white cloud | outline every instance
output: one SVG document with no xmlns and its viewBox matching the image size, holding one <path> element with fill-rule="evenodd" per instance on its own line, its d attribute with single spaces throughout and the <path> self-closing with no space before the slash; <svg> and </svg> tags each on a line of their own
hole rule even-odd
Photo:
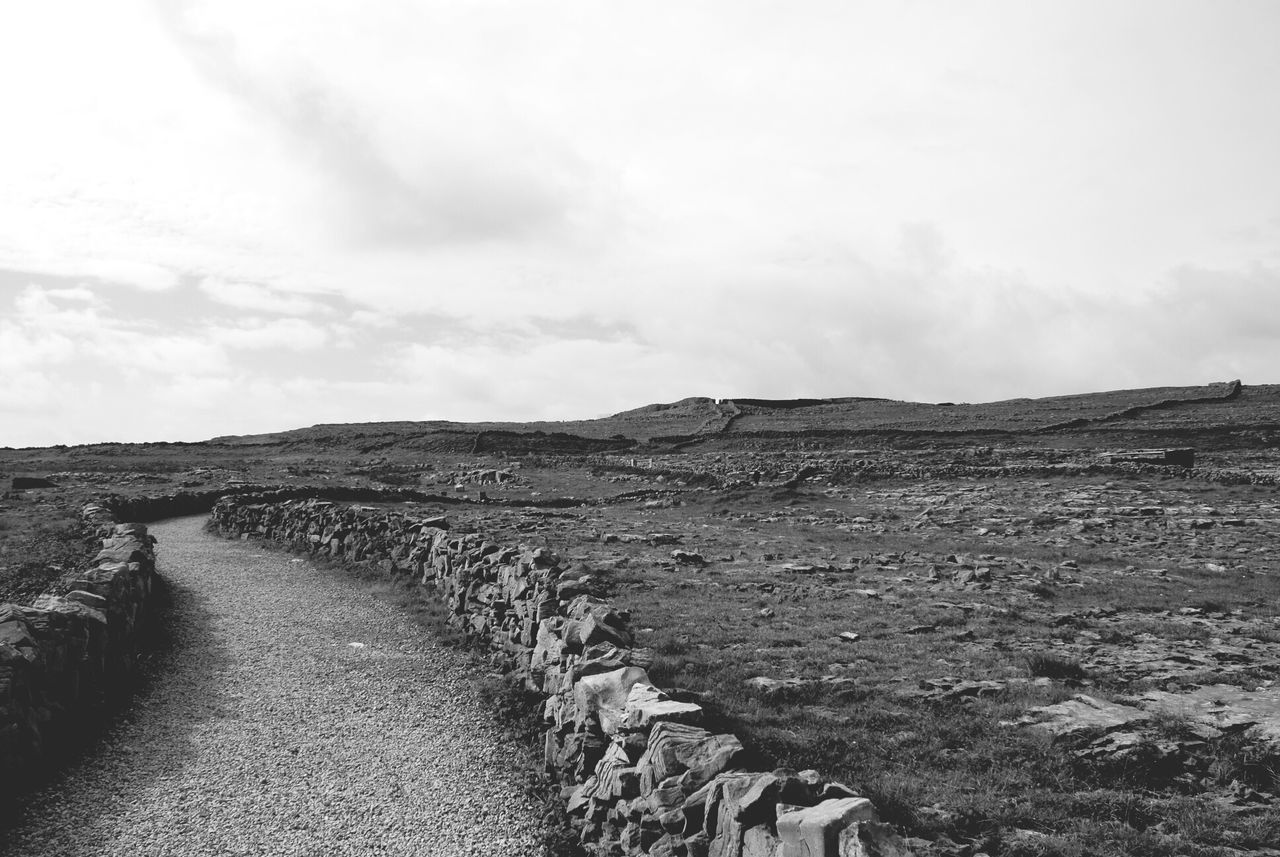
<svg viewBox="0 0 1280 857">
<path fill-rule="evenodd" d="M 200 280 L 199 289 L 217 302 L 234 307 L 262 312 L 297 315 L 327 312 L 328 308 L 318 301 L 295 294 L 283 294 L 259 285 L 241 282 L 231 282 L 216 278 L 206 278 Z"/>
<path fill-rule="evenodd" d="M 278 319 L 269 321 L 253 320 L 239 326 L 217 326 L 209 330 L 210 340 L 233 349 L 263 349 L 280 348 L 292 350 L 308 350 L 320 347 L 328 341 L 328 333 L 323 327 L 301 319 Z"/>
<path fill-rule="evenodd" d="M 164 266 L 133 260 L 109 259 L 92 259 L 81 263 L 78 270 L 90 276 L 110 282 L 120 282 L 148 291 L 161 291 L 170 289 L 177 285 L 178 279 L 174 271 Z"/>
<path fill-rule="evenodd" d="M 40 371 L 30 371 L 19 374 L 12 374 L 0 388 L 0 406 L 8 416 L 9 420 L 19 422 L 44 420 L 51 410 L 59 409 L 58 384 L 55 377 Z M 30 442 L 18 441 L 18 445 L 52 444 L 56 441 L 42 439 L 39 434 L 31 433 Z M 4 345 L 4 332 L 0 329 L 0 345 Z M 14 445 L 1 437 L 0 444 Z"/>
<path fill-rule="evenodd" d="M 28 286 L 13 299 L 14 312 L 13 318 L 24 330 L 62 334 L 92 334 L 106 324 L 94 301 L 75 300 L 72 306 L 60 305 L 55 299 L 66 299 L 60 292 L 66 290 L 46 289 L 37 286 Z"/>
<path fill-rule="evenodd" d="M 45 289 L 44 293 L 51 298 L 72 301 L 77 301 L 89 304 L 100 304 L 101 302 L 98 296 L 88 289 L 83 287 L 73 288 L 55 288 Z"/>
<path fill-rule="evenodd" d="M 348 320 L 355 325 L 376 328 L 391 328 L 397 326 L 401 320 L 391 313 L 360 309 L 353 312 L 348 316 Z"/>
<path fill-rule="evenodd" d="M 494 420 L 515 419 L 548 420 L 586 418 L 597 405 L 605 410 L 622 410 L 645 402 L 678 398 L 716 388 L 721 380 L 717 368 L 690 363 L 684 355 L 630 341 L 565 340 L 536 342 L 515 351 L 496 344 L 448 347 L 412 343 L 391 354 L 388 366 L 391 376 L 409 382 L 419 393 L 414 413 L 405 418 L 430 419 Z M 530 383 L 530 378 L 545 379 L 544 383 Z"/>
<path fill-rule="evenodd" d="M 73 339 L 63 334 L 51 331 L 29 331 L 14 323 L 0 321 L 0 369 L 9 374 L 6 383 L 13 381 L 15 370 L 30 368 L 33 373 L 40 367 L 47 367 L 66 362 L 76 353 L 76 347 Z"/>
</svg>

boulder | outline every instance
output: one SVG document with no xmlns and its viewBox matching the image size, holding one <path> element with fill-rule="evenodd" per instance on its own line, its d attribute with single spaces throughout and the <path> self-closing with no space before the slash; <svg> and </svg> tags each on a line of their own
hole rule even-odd
<svg viewBox="0 0 1280 857">
<path fill-rule="evenodd" d="M 744 749 L 736 736 L 726 734 L 714 735 L 701 728 L 670 722 L 660 722 L 652 728 L 647 749 L 637 764 L 641 777 L 642 791 L 650 792 L 668 778 L 686 773 L 690 773 L 688 794 L 704 785 L 718 774 L 728 769 Z"/>
<path fill-rule="evenodd" d="M 826 801 L 812 807 L 800 808 L 778 815 L 777 829 L 782 845 L 780 857 L 853 857 L 864 852 L 847 847 L 857 840 L 857 827 L 864 822 L 878 821 L 873 804 L 865 798 L 853 797 Z"/>
<path fill-rule="evenodd" d="M 692 703 L 674 701 L 665 693 L 647 682 L 635 683 L 630 689 L 625 705 L 624 728 L 633 730 L 647 729 L 657 722 L 670 721 L 693 725 L 700 721 L 703 713 L 701 707 Z"/>
<path fill-rule="evenodd" d="M 575 651 L 600 643 L 609 643 L 626 648 L 634 641 L 627 627 L 627 617 L 605 602 L 587 595 L 580 595 L 573 600 L 565 612 L 568 618 L 563 635 L 566 644 Z"/>
<path fill-rule="evenodd" d="M 46 593 L 38 597 L 32 604 L 34 609 L 77 616 L 96 625 L 105 627 L 107 623 L 105 612 L 107 604 L 104 598 L 82 591 L 73 591 L 64 596 L 57 596 Z"/>
<path fill-rule="evenodd" d="M 564 645 L 560 631 L 563 625 L 563 620 L 558 617 L 544 620 L 538 623 L 536 642 L 533 652 L 531 665 L 534 670 L 545 670 L 551 666 L 562 663 Z"/>
<path fill-rule="evenodd" d="M 772 779 L 774 775 L 739 772 L 731 772 L 719 775 L 709 783 L 705 804 L 704 829 L 710 840 L 708 857 L 741 857 L 746 829 L 756 823 L 757 803 L 750 803 L 744 812 L 744 798 L 751 793 L 759 781 Z M 769 808 L 770 815 L 773 809 L 772 803 Z"/>
<path fill-rule="evenodd" d="M 632 687 L 641 682 L 649 683 L 647 673 L 642 668 L 631 666 L 582 678 L 574 685 L 573 694 L 576 707 L 574 718 L 578 729 L 585 729 L 588 718 L 593 714 L 598 716 L 602 731 L 607 735 L 617 734 L 625 722 L 627 701 Z"/>
<path fill-rule="evenodd" d="M 615 739 L 596 766 L 594 775 L 588 780 L 596 782 L 592 796 L 612 804 L 620 799 L 630 800 L 639 796 L 639 776 L 628 755 L 624 743 Z"/>
<path fill-rule="evenodd" d="M 747 829 L 743 835 L 740 857 L 777 857 L 781 844 L 781 840 L 769 827 L 761 825 Z"/>
</svg>

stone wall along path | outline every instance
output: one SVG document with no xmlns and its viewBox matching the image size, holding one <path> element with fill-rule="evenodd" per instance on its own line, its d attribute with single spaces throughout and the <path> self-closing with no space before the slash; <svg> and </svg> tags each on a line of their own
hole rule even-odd
<svg viewBox="0 0 1280 857">
<path fill-rule="evenodd" d="M 159 572 L 174 592 L 173 647 L 168 664 L 91 756 L 35 796 L 19 827 L 0 837 L 0 853 L 6 857 L 52 855 L 274 855 L 536 855 L 540 821 L 511 774 L 511 751 L 501 746 L 474 691 L 462 655 L 438 646 L 406 616 L 337 569 L 330 569 L 250 543 L 231 542 L 203 532 L 204 516 L 155 523 Z"/>
</svg>

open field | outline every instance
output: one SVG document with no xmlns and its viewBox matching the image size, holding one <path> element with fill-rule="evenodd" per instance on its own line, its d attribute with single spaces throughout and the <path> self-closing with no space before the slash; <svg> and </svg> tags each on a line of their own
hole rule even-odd
<svg viewBox="0 0 1280 857">
<path fill-rule="evenodd" d="M 46 476 L 58 486 L 9 491 L 0 502 L 0 598 L 23 599 L 83 555 L 73 527 L 79 502 L 104 493 L 144 494 L 241 484 L 403 487 L 422 492 L 421 511 L 444 512 L 458 529 L 552 548 L 632 616 L 654 656 L 653 679 L 694 693 L 761 758 L 797 769 L 815 768 L 865 793 L 923 854 L 1262 854 L 1280 837 L 1280 387 L 1208 385 L 975 405 L 925 405 L 857 399 L 778 403 L 694 399 L 580 423 L 486 425 L 399 423 L 323 427 L 214 442 L 0 450 L 0 478 Z M 1194 446 L 1195 468 L 1110 462 L 1100 452 Z"/>
</svg>

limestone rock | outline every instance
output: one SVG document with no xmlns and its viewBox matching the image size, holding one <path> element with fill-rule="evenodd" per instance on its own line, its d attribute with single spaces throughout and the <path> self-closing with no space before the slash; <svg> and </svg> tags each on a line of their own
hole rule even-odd
<svg viewBox="0 0 1280 857">
<path fill-rule="evenodd" d="M 691 774 L 688 784 L 690 793 L 708 782 L 717 774 L 729 768 L 744 748 L 734 735 L 714 735 L 701 728 L 670 722 L 660 722 L 653 727 L 645 753 L 637 764 L 641 777 L 642 791 L 650 791 L 667 779 L 687 772 Z"/>
<path fill-rule="evenodd" d="M 782 843 L 781 857 L 851 857 L 865 853 L 848 847 L 851 839 L 856 841 L 858 824 L 878 821 L 873 805 L 868 799 L 858 797 L 825 801 L 813 807 L 802 808 L 779 815 L 777 823 L 778 835 Z"/>
<path fill-rule="evenodd" d="M 648 682 L 647 672 L 639 667 L 626 667 L 609 672 L 585 677 L 576 682 L 573 692 L 576 706 L 575 723 L 579 729 L 585 728 L 588 717 L 593 714 L 598 715 L 601 728 L 606 735 L 613 735 L 622 728 L 626 715 L 627 700 L 632 687 L 641 682 Z"/>
<path fill-rule="evenodd" d="M 696 725 L 702 718 L 702 708 L 692 703 L 673 701 L 668 695 L 647 682 L 638 682 L 630 688 L 625 706 L 624 726 L 628 729 L 646 729 L 659 721 L 670 721 Z"/>
<path fill-rule="evenodd" d="M 598 643 L 610 643 L 623 647 L 630 646 L 633 641 L 631 633 L 627 626 L 627 617 L 605 602 L 587 595 L 580 595 L 573 600 L 565 612 L 568 619 L 563 634 L 566 645 L 576 651 Z"/>
<path fill-rule="evenodd" d="M 766 812 L 762 812 L 757 799 L 762 792 L 757 786 L 763 781 L 766 792 L 770 783 L 776 779 L 774 775 L 739 772 L 730 772 L 718 776 L 709 784 L 705 806 L 704 829 L 710 840 L 708 857 L 742 857 L 744 837 L 748 828 L 762 821 Z M 773 815 L 774 804 L 769 803 L 767 815 Z"/>
<path fill-rule="evenodd" d="M 1084 694 L 1078 694 L 1071 699 L 1057 704 L 1032 709 L 1018 723 L 1045 731 L 1057 739 L 1072 739 L 1094 732 L 1107 732 L 1119 729 L 1137 721 L 1148 719 L 1150 714 L 1138 708 L 1099 700 Z"/>
<path fill-rule="evenodd" d="M 740 857 L 777 857 L 781 846 L 781 841 L 768 826 L 760 825 L 746 830 L 743 835 Z"/>
<path fill-rule="evenodd" d="M 538 623 L 537 636 L 531 663 L 532 668 L 538 670 L 544 670 L 553 665 L 561 663 L 564 650 L 564 644 L 559 632 L 563 624 L 563 620 L 558 617 L 544 620 Z"/>
<path fill-rule="evenodd" d="M 1186 717 L 1224 731 L 1243 730 L 1257 739 L 1280 746 L 1280 687 L 1250 691 L 1232 685 L 1210 685 L 1179 693 L 1154 690 L 1144 693 L 1142 697 L 1143 707 L 1149 711 L 1161 712 Z"/>
<path fill-rule="evenodd" d="M 107 618 L 105 614 L 106 600 L 87 592 L 74 591 L 64 596 L 57 596 L 46 594 L 39 596 L 31 606 L 35 609 L 77 616 L 101 626 L 107 626 Z"/>
</svg>

